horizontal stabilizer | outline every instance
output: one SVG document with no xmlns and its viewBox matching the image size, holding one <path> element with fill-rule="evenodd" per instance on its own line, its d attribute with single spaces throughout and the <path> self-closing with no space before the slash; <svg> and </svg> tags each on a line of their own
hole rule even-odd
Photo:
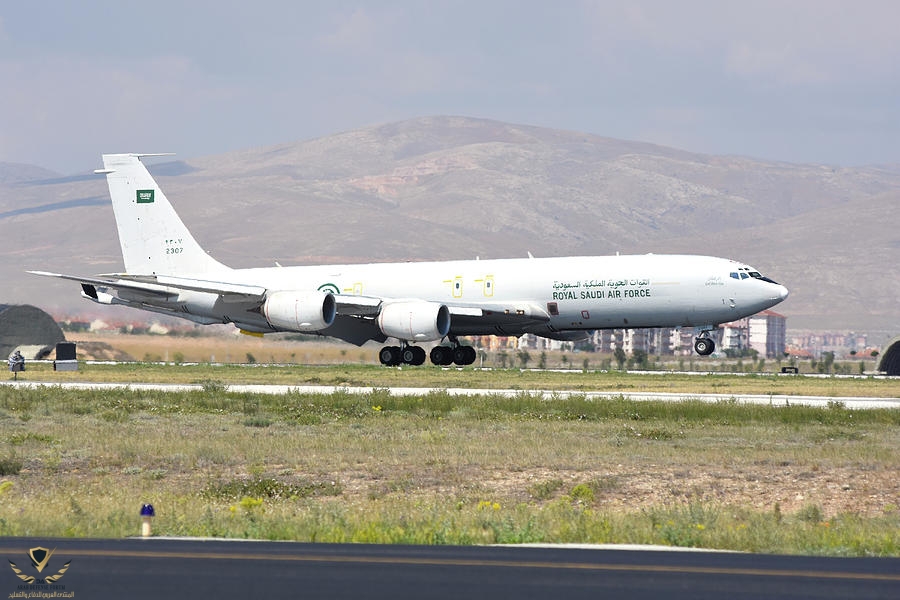
<svg viewBox="0 0 900 600">
<path fill-rule="evenodd" d="M 166 296 L 176 294 L 182 291 L 206 292 L 223 296 L 223 300 L 245 302 L 262 301 L 265 296 L 266 288 L 248 285 L 165 276 L 156 277 L 152 276 L 133 277 L 126 275 L 111 274 L 100 277 L 89 277 L 69 275 L 40 271 L 27 271 L 32 274 L 75 281 L 93 286 L 108 288 L 131 290 Z"/>
</svg>

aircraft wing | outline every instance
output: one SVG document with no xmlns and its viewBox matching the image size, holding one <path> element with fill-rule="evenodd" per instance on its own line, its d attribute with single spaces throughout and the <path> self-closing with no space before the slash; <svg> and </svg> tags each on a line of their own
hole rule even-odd
<svg viewBox="0 0 900 600">
<path fill-rule="evenodd" d="M 336 294 L 334 295 L 337 306 L 337 311 L 338 315 L 361 317 L 374 317 L 379 313 L 383 299 L 378 297 L 374 297 L 342 294 Z"/>
<path fill-rule="evenodd" d="M 450 333 L 454 335 L 480 335 L 489 330 L 499 335 L 520 335 L 532 327 L 538 332 L 550 319 L 548 314 L 541 308 L 529 303 L 508 303 L 489 302 L 481 304 L 461 304 L 445 303 L 451 315 L 451 326 Z M 358 345 L 371 340 L 381 343 L 388 339 L 379 328 L 375 319 L 384 304 L 404 299 L 337 294 L 335 298 L 337 305 L 337 315 L 334 323 L 322 333 Z"/>
<path fill-rule="evenodd" d="M 120 304 L 189 319 L 199 323 L 233 323 L 241 329 L 263 333 L 271 331 L 270 325 L 260 318 L 259 308 L 267 299 L 267 288 L 260 286 L 219 281 L 171 276 L 133 276 L 125 274 L 111 274 L 87 277 L 40 271 L 28 271 L 33 274 L 74 281 L 81 283 L 84 297 L 103 304 Z M 490 331 L 498 335 L 520 335 L 527 331 L 540 331 L 551 318 L 541 307 L 529 303 L 503 302 L 446 304 L 451 316 L 451 333 L 455 335 L 475 335 Z M 332 325 L 319 333 L 360 345 L 370 340 L 382 342 L 387 339 L 379 327 L 376 320 L 384 305 L 391 302 L 409 300 L 387 297 L 334 294 L 337 315 Z M 177 303 L 182 302 L 181 295 L 192 292 L 215 294 L 226 307 L 220 315 L 201 316 L 178 310 Z"/>
<path fill-rule="evenodd" d="M 461 304 L 445 303 L 454 321 L 479 323 L 483 326 L 484 322 L 511 323 L 520 323 L 524 321 L 533 321 L 544 322 L 549 321 L 549 316 L 541 309 L 531 304 L 499 303 L 469 304 Z M 400 299 L 370 296 L 335 294 L 338 315 L 343 315 L 357 317 L 374 317 L 378 315 L 383 304 Z"/>
<path fill-rule="evenodd" d="M 344 315 L 360 317 L 377 316 L 383 303 L 397 299 L 370 296 L 335 294 L 338 315 Z M 483 317 L 486 311 L 480 307 L 446 304 L 452 316 Z"/>
<path fill-rule="evenodd" d="M 487 302 L 476 304 L 447 304 L 451 314 L 451 333 L 458 335 L 482 335 L 486 329 L 497 335 L 520 335 L 531 327 L 540 327 L 549 322 L 550 317 L 543 308 L 528 302 Z"/>
</svg>

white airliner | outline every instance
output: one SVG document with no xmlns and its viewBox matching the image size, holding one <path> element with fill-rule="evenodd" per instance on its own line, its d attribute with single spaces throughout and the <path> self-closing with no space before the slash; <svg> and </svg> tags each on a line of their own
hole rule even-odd
<svg viewBox="0 0 900 600">
<path fill-rule="evenodd" d="M 83 297 L 103 305 L 122 305 L 188 319 L 201 324 L 232 323 L 246 333 L 299 332 L 335 337 L 358 345 L 395 338 L 400 344 L 383 346 L 378 356 L 384 365 L 423 364 L 427 353 L 418 343 L 444 340 L 429 353 L 433 364 L 471 364 L 477 355 L 472 347 L 459 344 L 458 336 L 481 335 L 518 336 L 526 333 L 574 342 L 599 329 L 662 327 L 694 327 L 698 333 L 693 346 L 699 355 L 711 355 L 715 347 L 709 334 L 717 325 L 749 316 L 785 300 L 789 290 L 746 265 L 723 258 L 686 255 L 647 255 L 473 260 L 231 269 L 212 258 L 197 243 L 140 159 L 151 154 L 103 154 L 104 169 L 112 200 L 125 267 L 125 273 L 85 277 L 35 271 L 31 273 L 79 281 Z"/>
</svg>

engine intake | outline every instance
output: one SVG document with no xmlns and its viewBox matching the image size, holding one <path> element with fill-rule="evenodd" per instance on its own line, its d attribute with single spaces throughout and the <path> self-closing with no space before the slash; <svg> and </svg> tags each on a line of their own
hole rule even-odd
<svg viewBox="0 0 900 600">
<path fill-rule="evenodd" d="M 440 340 L 448 334 L 450 329 L 450 315 L 449 310 L 444 304 L 422 301 L 396 301 L 383 306 L 377 320 L 379 328 L 387 336 L 406 341 L 429 341 Z"/>
<path fill-rule="evenodd" d="M 280 330 L 302 332 L 315 332 L 329 327 L 334 321 L 336 314 L 336 302 L 332 294 L 317 291 L 311 292 L 277 291 L 267 295 L 267 298 L 262 307 L 262 313 L 272 327 Z"/>
</svg>

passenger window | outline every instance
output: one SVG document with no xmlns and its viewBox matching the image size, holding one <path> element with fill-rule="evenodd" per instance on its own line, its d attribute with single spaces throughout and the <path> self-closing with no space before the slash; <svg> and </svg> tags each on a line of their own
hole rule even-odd
<svg viewBox="0 0 900 600">
<path fill-rule="evenodd" d="M 547 307 L 548 313 L 552 316 L 559 316 L 558 303 L 554 302 L 549 302 L 547 303 Z"/>
</svg>

